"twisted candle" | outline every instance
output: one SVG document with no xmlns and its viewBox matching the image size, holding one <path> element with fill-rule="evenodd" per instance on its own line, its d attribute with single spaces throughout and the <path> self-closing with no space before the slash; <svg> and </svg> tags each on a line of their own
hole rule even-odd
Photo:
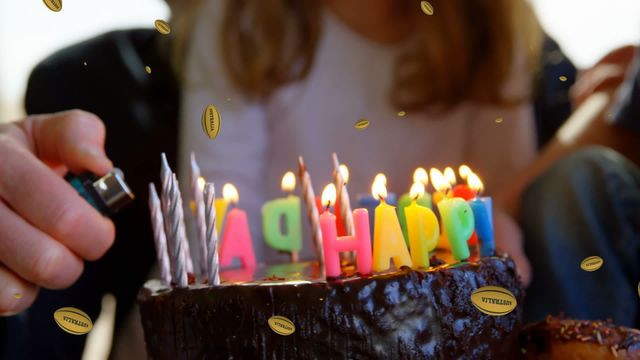
<svg viewBox="0 0 640 360">
<path fill-rule="evenodd" d="M 170 240 L 168 244 L 169 246 L 170 260 L 172 268 L 172 277 L 178 287 L 185 287 L 188 285 L 187 276 L 187 271 L 184 264 L 186 260 L 184 242 L 181 234 L 184 229 L 181 225 L 182 211 L 182 203 L 177 190 L 177 183 L 174 176 L 169 176 L 168 199 L 168 205 L 162 204 L 165 208 L 165 214 L 168 221 L 167 225 L 169 230 L 167 233 Z"/>
<path fill-rule="evenodd" d="M 179 223 L 179 232 L 178 234 L 183 244 L 186 269 L 187 273 L 193 273 L 194 271 L 191 255 L 189 242 L 186 233 L 186 228 L 184 220 L 184 215 L 182 205 L 183 205 L 182 200 L 181 192 L 179 187 L 179 183 L 177 177 L 175 173 L 172 173 L 173 178 L 172 182 L 174 183 L 172 191 L 176 193 L 176 197 L 179 202 L 179 213 L 175 213 L 175 216 L 177 216 Z"/>
<path fill-rule="evenodd" d="M 336 153 L 332 154 L 334 166 L 334 175 L 336 182 L 337 193 L 337 197 L 340 202 L 340 209 L 342 220 L 345 226 L 347 236 L 348 235 L 354 235 L 354 224 L 353 215 L 351 209 L 350 200 L 345 181 L 339 169 L 340 164 L 337 157 Z"/>
<path fill-rule="evenodd" d="M 192 151 L 190 158 L 191 172 L 191 181 L 192 199 L 195 204 L 196 226 L 196 231 L 197 239 L 200 250 L 199 266 L 201 276 L 206 277 L 208 273 L 207 268 L 207 245 L 205 237 L 206 230 L 205 219 L 205 212 L 203 200 L 203 189 L 199 186 L 198 182 L 200 178 L 200 169 L 195 159 L 195 155 Z"/>
<path fill-rule="evenodd" d="M 309 174 L 306 169 L 302 157 L 299 155 L 298 160 L 299 169 L 298 174 L 301 180 L 303 196 L 306 205 L 307 213 L 311 226 L 311 230 L 314 243 L 320 266 L 320 267 L 324 273 L 324 253 L 322 241 L 322 234 L 320 226 L 318 209 L 316 208 L 315 196 Z"/>
<path fill-rule="evenodd" d="M 149 183 L 149 205 L 151 216 L 151 220 L 154 236 L 155 245 L 157 254 L 157 259 L 160 270 L 161 278 L 164 284 L 168 286 L 171 284 L 171 278 L 170 267 L 167 249 L 167 240 L 164 228 L 164 224 L 160 201 L 153 183 Z"/>
<path fill-rule="evenodd" d="M 212 285 L 220 285 L 219 271 L 218 248 L 218 239 L 216 229 L 215 189 L 214 184 L 210 183 L 206 183 L 204 190 L 204 197 L 206 228 L 207 266 L 208 283 Z"/>
</svg>

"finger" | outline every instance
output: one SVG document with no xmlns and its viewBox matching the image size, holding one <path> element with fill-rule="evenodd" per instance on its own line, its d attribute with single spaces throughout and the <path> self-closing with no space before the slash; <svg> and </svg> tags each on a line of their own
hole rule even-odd
<svg viewBox="0 0 640 360">
<path fill-rule="evenodd" d="M 34 301 L 38 291 L 38 287 L 33 284 L 27 282 L 22 279 L 2 265 L 0 265 L 0 316 L 10 316 L 18 313 L 29 307 Z"/>
<path fill-rule="evenodd" d="M 14 213 L 4 204 L 0 202 L 0 262 L 24 279 L 30 282 L 47 288 L 56 289 L 69 287 L 76 281 L 83 271 L 83 261 L 63 245 L 32 226 Z"/>
<path fill-rule="evenodd" d="M 19 124 L 26 134 L 28 140 L 32 145 L 37 157 L 49 163 L 66 165 L 72 171 L 78 173 L 88 170 L 98 175 L 104 175 L 114 166 L 104 153 L 105 131 L 104 125 L 98 117 L 90 113 L 78 110 L 72 110 L 49 115 L 42 115 L 30 117 Z"/>
<path fill-rule="evenodd" d="M 5 200 L 15 212 L 42 231 L 68 247 L 79 256 L 88 260 L 94 260 L 102 256 L 112 244 L 115 234 L 114 225 L 108 218 L 104 217 L 79 195 L 74 189 L 52 170 L 38 160 L 28 151 L 10 139 L 3 139 L 0 134 L 0 166 L 0 174 L 7 174 L 0 177 L 0 198 Z"/>
</svg>

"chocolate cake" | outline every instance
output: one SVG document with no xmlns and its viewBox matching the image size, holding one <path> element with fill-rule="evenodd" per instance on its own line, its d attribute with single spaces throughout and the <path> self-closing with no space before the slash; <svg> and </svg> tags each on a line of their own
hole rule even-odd
<svg viewBox="0 0 640 360">
<path fill-rule="evenodd" d="M 521 305 L 505 316 L 488 316 L 472 306 L 470 295 L 476 289 L 490 284 L 510 290 L 520 304 L 524 299 L 524 291 L 516 274 L 514 261 L 504 256 L 493 256 L 452 264 L 434 258 L 428 271 L 404 268 L 362 277 L 345 266 L 345 276 L 328 280 L 322 277 L 316 263 L 304 263 L 259 267 L 255 271 L 245 270 L 221 272 L 222 285 L 191 284 L 188 288 L 170 288 L 155 280 L 148 281 L 138 295 L 148 355 L 152 359 L 462 359 L 507 359 L 519 356 L 518 334 L 521 326 L 522 312 Z M 273 316 L 287 318 L 272 328 Z"/>
</svg>

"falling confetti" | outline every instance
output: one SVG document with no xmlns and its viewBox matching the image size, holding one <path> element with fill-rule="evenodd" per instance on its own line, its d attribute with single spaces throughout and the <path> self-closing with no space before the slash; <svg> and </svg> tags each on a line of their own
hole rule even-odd
<svg viewBox="0 0 640 360">
<path fill-rule="evenodd" d="M 202 128 L 204 133 L 211 139 L 215 139 L 218 135 L 220 131 L 221 123 L 221 119 L 218 111 L 215 106 L 210 104 L 211 105 L 206 106 L 202 114 Z"/>
<path fill-rule="evenodd" d="M 146 74 L 151 74 L 152 70 L 149 66 L 145 66 L 145 71 L 148 73 Z"/>
<path fill-rule="evenodd" d="M 87 66 L 87 62 L 86 61 L 82 63 L 84 64 L 82 65 Z"/>
<path fill-rule="evenodd" d="M 360 130 L 364 129 L 368 127 L 370 123 L 369 120 L 365 119 L 359 119 L 354 125 L 355 128 Z"/>
<path fill-rule="evenodd" d="M 562 82 L 566 82 L 567 81 L 567 77 L 563 75 L 561 76 L 559 76 L 559 80 Z"/>
<path fill-rule="evenodd" d="M 586 258 L 582 261 L 580 265 L 581 269 L 588 272 L 592 272 L 598 270 L 603 265 L 604 261 L 601 257 L 597 256 L 591 256 Z"/>
<path fill-rule="evenodd" d="M 399 111 L 397 114 L 397 116 L 402 117 L 406 115 L 406 112 L 404 111 Z"/>
<path fill-rule="evenodd" d="M 169 25 L 166 21 L 158 19 L 158 20 L 155 21 L 155 27 L 158 32 L 164 35 L 166 35 L 170 33 L 171 31 L 171 29 Z"/>
<path fill-rule="evenodd" d="M 503 122 L 503 118 L 501 117 L 499 117 L 495 119 L 496 124 L 497 123 L 501 123 Z"/>
<path fill-rule="evenodd" d="M 51 11 L 56 12 L 60 12 L 62 8 L 62 0 L 43 0 L 43 2 Z"/>
<path fill-rule="evenodd" d="M 434 14 L 434 10 L 432 5 L 427 1 L 421 1 L 421 3 L 420 5 L 423 12 L 428 15 L 432 15 Z"/>
<path fill-rule="evenodd" d="M 22 294 L 18 293 L 15 293 L 13 296 L 15 297 L 13 298 L 20 299 L 22 298 Z"/>
<path fill-rule="evenodd" d="M 74 335 L 82 335 L 87 333 L 92 330 L 93 325 L 92 321 L 88 315 L 81 310 L 71 307 L 64 307 L 55 311 L 53 315 L 55 321 L 62 330 Z"/>
</svg>

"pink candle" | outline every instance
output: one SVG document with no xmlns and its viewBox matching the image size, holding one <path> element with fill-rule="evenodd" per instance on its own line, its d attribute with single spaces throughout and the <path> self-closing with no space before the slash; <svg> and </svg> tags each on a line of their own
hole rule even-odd
<svg viewBox="0 0 640 360">
<path fill-rule="evenodd" d="M 327 276 L 336 277 L 341 274 L 340 258 L 340 252 L 355 251 L 357 259 L 357 268 L 359 273 L 364 274 L 369 274 L 372 270 L 372 256 L 368 212 L 366 209 L 356 209 L 353 213 L 355 231 L 355 235 L 350 235 L 337 237 L 336 216 L 327 210 L 320 217 L 320 222 L 322 233 L 326 273 Z"/>
<path fill-rule="evenodd" d="M 221 266 L 226 267 L 231 265 L 234 258 L 239 258 L 243 268 L 256 268 L 256 260 L 249 228 L 246 212 L 236 207 L 226 214 L 225 224 L 219 253 Z M 230 184 L 225 184 L 223 191 L 223 197 L 234 205 L 238 200 L 237 190 Z"/>
</svg>

